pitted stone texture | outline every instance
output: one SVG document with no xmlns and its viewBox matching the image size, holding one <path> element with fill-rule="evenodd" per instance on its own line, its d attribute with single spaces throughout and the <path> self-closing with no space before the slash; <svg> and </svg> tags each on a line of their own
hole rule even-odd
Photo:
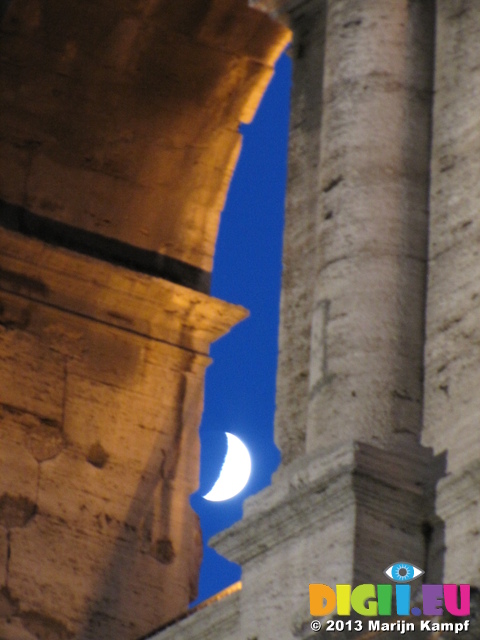
<svg viewBox="0 0 480 640">
<path fill-rule="evenodd" d="M 7 493 L 3 493 L 0 497 L 0 524 L 7 529 L 25 527 L 36 513 L 37 509 L 36 503 L 24 496 L 13 496 Z"/>
<path fill-rule="evenodd" d="M 68 6 L 58 0 L 12 0 L 2 20 L 2 79 L 4 87 L 0 121 L 2 143 L 0 197 L 45 217 L 169 256 L 210 271 L 220 214 L 240 148 L 239 122 L 250 122 L 272 74 L 274 62 L 289 39 L 289 32 L 261 13 L 248 8 L 245 0 L 198 0 L 179 2 L 125 0 L 116 4 L 72 2 Z"/>
<path fill-rule="evenodd" d="M 414 442 L 420 435 L 422 408 L 423 325 L 427 231 L 428 184 L 433 48 L 433 4 L 397 1 L 386 12 L 384 2 L 341 0 L 329 3 L 327 17 L 321 141 L 321 161 L 318 174 L 322 195 L 317 214 L 317 255 L 316 288 L 313 310 L 307 452 L 340 441 L 360 440 L 385 443 L 393 438 Z"/>
<path fill-rule="evenodd" d="M 201 370 L 194 374 L 166 371 L 155 396 L 130 392 L 122 388 L 68 376 L 64 430 L 68 446 L 59 456 L 42 464 L 38 488 L 38 507 L 41 515 L 38 524 L 12 536 L 9 586 L 25 607 L 55 616 L 71 630 L 85 625 L 82 638 L 136 637 L 161 623 L 165 605 L 159 608 L 158 601 L 168 601 L 168 615 L 182 610 L 193 596 L 199 559 L 197 519 L 188 506 L 188 495 L 196 489 L 198 472 L 190 457 L 198 453 L 196 429 L 200 419 L 203 382 Z M 168 563 L 158 556 L 158 544 L 166 539 L 174 541 Z M 92 447 L 102 448 L 106 455 L 100 464 L 92 464 Z M 36 579 L 24 588 L 30 566 L 36 566 Z M 183 460 L 188 450 L 189 460 Z"/>
<path fill-rule="evenodd" d="M 314 4 L 315 0 L 249 0 L 249 6 L 250 6 L 267 13 L 276 19 L 282 20 L 288 20 L 287 16 L 289 16 L 293 13 L 295 13 L 297 9 L 301 12 L 307 4 Z M 321 0 L 322 5 L 327 3 Z"/>
<path fill-rule="evenodd" d="M 20 619 L 15 617 L 7 620 L 0 619 L 0 631 L 1 637 L 5 640 L 38 640 L 38 638 L 28 631 L 25 628 Z"/>
<path fill-rule="evenodd" d="M 189 505 L 189 495 L 198 488 L 199 426 L 203 403 L 204 370 L 210 361 L 206 354 L 213 336 L 235 323 L 236 308 L 180 286 L 141 275 L 4 231 L 0 231 L 0 354 L 0 423 L 2 475 L 0 479 L 0 577 L 15 608 L 0 615 L 4 637 L 77 638 L 84 640 L 135 639 L 184 612 L 196 595 L 202 548 L 198 518 Z"/>
<path fill-rule="evenodd" d="M 306 11 L 298 16 L 292 24 L 295 33 L 292 51 L 294 70 L 294 83 L 292 96 L 289 147 L 288 184 L 284 239 L 277 386 L 276 395 L 275 440 L 282 453 L 282 464 L 287 464 L 305 451 L 305 444 L 309 389 L 310 347 L 310 335 L 315 281 L 313 277 L 316 265 L 315 256 L 315 233 L 316 215 L 320 193 L 320 187 L 316 171 L 320 160 L 320 122 L 321 118 L 323 50 L 324 46 L 325 10 L 322 3 L 315 3 Z"/>
<path fill-rule="evenodd" d="M 436 482 L 442 470 L 442 460 L 433 460 L 431 452 L 420 447 L 385 451 L 360 443 L 312 453 L 281 469 L 272 486 L 247 501 L 243 520 L 213 539 L 212 546 L 228 558 L 242 564 L 241 631 L 244 637 L 254 637 L 277 638 L 302 637 L 311 620 L 308 608 L 308 583 L 345 584 L 376 583 L 381 579 L 383 570 L 394 558 L 404 555 L 419 566 L 426 566 L 430 540 L 425 540 L 425 523 L 433 523 L 433 501 Z M 288 593 L 288 608 L 284 605 Z"/>
<path fill-rule="evenodd" d="M 480 235 L 479 200 L 480 142 L 478 136 L 480 117 L 477 106 L 480 95 L 480 6 L 472 0 L 459 3 L 439 2 L 437 22 L 437 50 L 432 160 L 430 241 L 430 263 L 429 267 L 426 357 L 425 442 L 439 450 L 448 449 L 448 468 L 457 474 L 480 456 L 478 429 L 480 419 L 480 398 L 476 382 L 480 374 L 479 326 L 480 322 L 480 290 L 478 282 L 478 250 Z"/>
<path fill-rule="evenodd" d="M 473 585 L 480 585 L 480 516 L 479 493 L 478 489 L 480 485 L 480 461 L 476 461 L 465 467 L 462 474 L 457 473 L 449 475 L 439 483 L 437 502 L 438 515 L 445 523 L 445 544 L 446 552 L 444 560 L 445 569 L 443 577 L 445 581 L 453 583 L 467 582 Z"/>
<path fill-rule="evenodd" d="M 2 355 L 0 362 L 0 403 L 21 411 L 31 413 L 41 418 L 58 422 L 62 420 L 64 390 L 65 380 L 65 362 L 64 358 L 38 342 L 25 332 L 11 332 L 0 327 L 0 351 Z M 23 390 L 20 398 L 19 389 Z"/>
<path fill-rule="evenodd" d="M 480 372 L 479 326 L 480 322 L 479 253 L 480 225 L 478 210 L 480 191 L 478 176 L 480 169 L 479 112 L 477 107 L 480 95 L 480 6 L 474 0 L 459 2 L 439 1 L 437 5 L 435 89 L 433 124 L 430 232 L 425 363 L 425 422 L 423 441 L 437 451 L 446 451 L 448 476 L 439 486 L 438 504 L 439 514 L 445 521 L 445 580 L 454 581 L 461 576 L 462 581 L 478 585 L 480 580 L 480 558 L 477 552 L 480 523 L 478 461 L 480 454 L 479 426 L 480 422 L 480 396 L 477 389 Z"/>
<path fill-rule="evenodd" d="M 0 526 L 0 588 L 4 588 L 7 582 L 8 570 L 8 560 L 9 562 L 8 553 L 8 533 L 6 529 Z"/>
<path fill-rule="evenodd" d="M 69 251 L 58 249 L 39 241 L 0 228 L 0 243 L 3 252 L 0 259 L 0 290 L 16 294 L 21 293 L 30 299 L 56 306 L 74 313 L 145 336 L 168 342 L 193 351 L 208 353 L 209 344 L 231 328 L 234 315 L 239 322 L 248 314 L 242 307 L 229 304 L 206 295 L 161 279 L 138 273 Z M 4 304 L 0 309 L 0 329 L 27 328 L 31 322 L 38 323 L 38 318 L 32 319 L 28 305 L 7 309 Z M 84 350 L 92 351 L 103 346 L 97 343 L 91 345 L 94 335 L 84 338 Z M 70 344 L 75 351 L 75 338 L 80 339 L 81 335 L 69 328 Z M 52 368 L 56 359 L 52 357 L 52 363 L 47 363 Z M 20 362 L 18 375 L 23 375 Z M 130 352 L 126 346 L 125 360 Z M 50 370 L 46 365 L 45 374 Z M 118 347 L 116 357 L 121 352 Z"/>
<path fill-rule="evenodd" d="M 0 449 L 0 467 L 2 471 L 0 475 L 0 496 L 5 495 L 18 498 L 22 497 L 35 505 L 37 499 L 38 479 L 39 468 L 37 462 L 29 449 L 29 444 L 32 433 L 42 426 L 37 418 L 27 413 L 0 408 L 0 438 L 2 445 Z"/>
</svg>

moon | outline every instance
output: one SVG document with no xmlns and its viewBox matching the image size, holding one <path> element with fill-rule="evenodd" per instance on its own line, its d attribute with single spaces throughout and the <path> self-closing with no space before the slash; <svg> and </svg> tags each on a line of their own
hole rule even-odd
<svg viewBox="0 0 480 640">
<path fill-rule="evenodd" d="M 215 502 L 224 501 L 232 498 L 240 493 L 246 485 L 249 479 L 251 471 L 251 458 L 248 450 L 244 443 L 236 436 L 230 433 L 226 432 L 227 440 L 227 452 L 218 478 L 212 488 L 207 494 L 203 496 L 206 500 Z"/>
</svg>

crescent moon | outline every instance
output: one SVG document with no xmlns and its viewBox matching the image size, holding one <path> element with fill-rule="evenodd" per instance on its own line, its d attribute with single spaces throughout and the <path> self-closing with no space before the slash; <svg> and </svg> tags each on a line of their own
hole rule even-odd
<svg viewBox="0 0 480 640">
<path fill-rule="evenodd" d="M 249 479 L 251 471 L 251 458 L 248 450 L 244 443 L 236 436 L 230 433 L 226 432 L 227 440 L 227 452 L 219 476 L 211 490 L 207 494 L 202 497 L 209 501 L 224 501 L 234 497 L 240 493 L 246 485 Z"/>
</svg>

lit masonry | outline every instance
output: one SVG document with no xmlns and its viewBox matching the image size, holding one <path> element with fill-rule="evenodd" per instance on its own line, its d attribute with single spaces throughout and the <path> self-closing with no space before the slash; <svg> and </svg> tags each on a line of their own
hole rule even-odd
<svg viewBox="0 0 480 640">
<path fill-rule="evenodd" d="M 198 427 L 202 413 L 204 376 L 210 344 L 245 316 L 245 310 L 209 297 L 208 292 L 218 221 L 241 142 L 239 122 L 249 122 L 272 74 L 275 61 L 289 38 L 289 32 L 240 0 L 171 2 L 138 0 L 64 2 L 60 0 L 8 0 L 1 3 L 0 67 L 1 87 L 0 114 L 0 637 L 4 640 L 134 640 L 185 612 L 196 595 L 202 550 L 198 520 L 188 501 L 198 485 Z"/>
<path fill-rule="evenodd" d="M 294 33 L 294 68 L 277 396 L 276 440 L 284 459 L 271 487 L 246 502 L 243 520 L 213 540 L 217 551 L 242 565 L 242 588 L 153 637 L 157 640 L 218 639 L 259 640 L 329 638 L 332 633 L 311 633 L 307 589 L 309 582 L 342 583 L 380 582 L 379 569 L 402 557 L 426 570 L 425 582 L 467 582 L 473 586 L 471 626 L 462 638 L 479 638 L 477 589 L 480 584 L 479 508 L 480 455 L 480 286 L 478 282 L 480 171 L 480 6 L 476 1 L 294 0 L 254 0 L 250 3 L 289 24 Z M 400 630 L 368 634 L 368 638 L 404 638 Z M 438 637 L 420 631 L 418 638 Z M 446 631 L 441 638 L 457 637 Z"/>
<path fill-rule="evenodd" d="M 13 0 L 2 3 L 1 222 L 1 427 L 0 550 L 0 634 L 8 640 L 134 638 L 184 612 L 195 590 L 199 554 L 188 496 L 197 483 L 197 435 L 208 346 L 244 313 L 206 295 L 220 209 L 239 147 L 238 122 L 250 119 L 288 34 L 242 0 L 178 2 L 61 3 L 57 0 Z M 310 633 L 308 582 L 378 582 L 378 571 L 402 556 L 426 570 L 426 580 L 479 583 L 479 304 L 478 274 L 480 127 L 480 5 L 474 0 L 262 0 L 253 4 L 293 28 L 294 79 L 275 437 L 284 459 L 271 487 L 246 503 L 244 519 L 215 540 L 217 551 L 243 565 L 243 586 L 151 637 L 161 640 L 286 640 L 329 637 Z M 464 638 L 478 640 L 478 624 Z M 401 637 L 394 631 L 377 637 Z"/>
</svg>

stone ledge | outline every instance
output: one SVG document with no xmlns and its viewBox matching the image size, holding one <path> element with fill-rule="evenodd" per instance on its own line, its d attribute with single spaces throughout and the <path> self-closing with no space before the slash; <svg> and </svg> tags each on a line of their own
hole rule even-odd
<svg viewBox="0 0 480 640">
<path fill-rule="evenodd" d="M 393 451 L 384 451 L 363 443 L 352 443 L 309 455 L 282 469 L 276 477 L 272 486 L 246 501 L 244 518 L 229 529 L 214 536 L 210 543 L 215 550 L 232 561 L 242 564 L 311 528 L 322 529 L 344 510 L 360 501 L 368 509 L 376 511 L 375 498 L 370 495 L 372 483 L 412 497 L 417 502 L 426 498 L 433 500 L 435 480 L 441 472 L 443 461 L 433 458 L 431 450 L 418 447 Z M 382 513 L 398 510 L 399 505 L 396 501 L 389 508 L 389 504 L 381 505 Z M 402 499 L 407 511 L 409 502 Z M 370 487 L 365 487 L 364 479 Z"/>
<path fill-rule="evenodd" d="M 51 246 L 15 232 L 0 229 L 0 290 L 26 298 L 113 326 L 161 341 L 167 342 L 198 353 L 208 354 L 209 345 L 249 314 L 245 309 L 162 279 L 142 274 L 64 249 Z"/>
<path fill-rule="evenodd" d="M 316 457 L 307 461 L 304 469 L 295 469 L 289 478 L 285 472 L 276 484 L 249 500 L 246 506 L 244 518 L 229 529 L 214 536 L 210 544 L 218 553 L 239 564 L 243 564 L 277 546 L 283 542 L 298 535 L 301 530 L 316 527 L 323 528 L 325 522 L 354 503 L 352 476 L 354 465 L 354 447 L 342 447 L 333 457 L 333 462 L 326 457 L 322 460 Z"/>
</svg>

